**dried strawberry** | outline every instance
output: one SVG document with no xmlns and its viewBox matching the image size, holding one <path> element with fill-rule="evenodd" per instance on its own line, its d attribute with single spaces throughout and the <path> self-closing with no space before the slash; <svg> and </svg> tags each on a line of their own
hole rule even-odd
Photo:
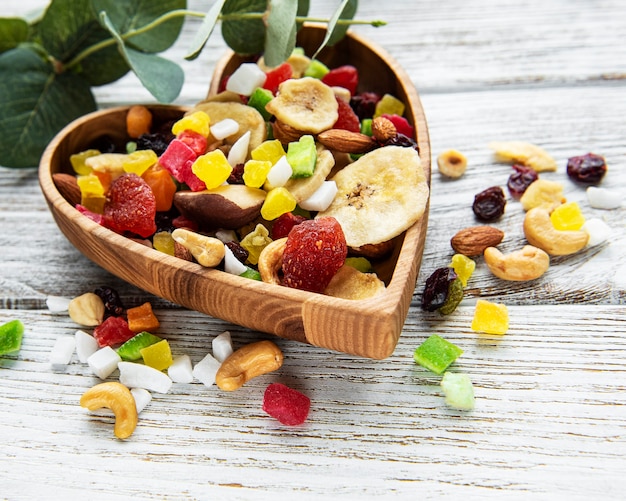
<svg viewBox="0 0 626 501">
<path fill-rule="evenodd" d="M 112 182 L 108 194 L 108 200 L 104 207 L 102 222 L 104 226 L 119 233 L 131 232 L 145 238 L 151 236 L 156 230 L 155 218 L 156 212 L 156 202 L 155 197 L 150 187 L 142 178 L 135 174 L 129 173 L 121 176 Z"/>
<path fill-rule="evenodd" d="M 337 97 L 338 109 L 338 119 L 332 128 L 338 129 L 342 129 L 354 132 L 360 132 L 360 122 L 358 117 L 352 108 L 349 103 Z"/>
<path fill-rule="evenodd" d="M 111 316 L 106 318 L 103 322 L 94 329 L 93 335 L 100 347 L 111 346 L 123 343 L 133 337 L 135 333 L 131 331 L 126 320 L 123 317 Z"/>
<path fill-rule="evenodd" d="M 276 219 L 272 227 L 271 234 L 272 240 L 276 240 L 288 236 L 289 233 L 294 226 L 301 223 L 307 219 L 305 217 L 288 212 L 283 214 Z"/>
<path fill-rule="evenodd" d="M 330 70 L 322 79 L 322 82 L 331 87 L 336 86 L 342 87 L 348 89 L 352 95 L 355 95 L 358 84 L 358 71 L 356 67 L 349 65 L 344 65 Z"/>
<path fill-rule="evenodd" d="M 293 227 L 288 236 L 283 255 L 283 264 L 282 268 L 284 273 L 283 285 L 294 288 L 315 292 L 323 292 L 332 278 L 340 267 L 344 264 L 347 254 L 347 247 L 344 232 L 336 219 L 331 217 L 317 219 L 305 221 Z"/>
<path fill-rule="evenodd" d="M 276 68 L 267 72 L 266 73 L 266 80 L 264 84 L 263 83 L 263 88 L 271 91 L 275 96 L 277 92 L 279 85 L 283 82 L 293 77 L 293 69 L 290 64 L 285 62 Z"/>
</svg>

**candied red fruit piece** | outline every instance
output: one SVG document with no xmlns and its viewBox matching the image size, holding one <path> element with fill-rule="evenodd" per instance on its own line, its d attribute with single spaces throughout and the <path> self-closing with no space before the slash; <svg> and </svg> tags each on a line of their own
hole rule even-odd
<svg viewBox="0 0 626 501">
<path fill-rule="evenodd" d="M 281 238 L 287 237 L 289 233 L 294 226 L 303 222 L 307 219 L 304 216 L 298 215 L 289 212 L 283 214 L 276 219 L 272 227 L 271 236 L 272 240 L 277 240 Z"/>
<path fill-rule="evenodd" d="M 310 408 L 310 399 L 305 395 L 300 392 L 280 383 L 272 383 L 266 389 L 264 393 L 263 404 L 263 410 L 283 424 L 291 426 L 303 424 L 307 418 Z"/>
<path fill-rule="evenodd" d="M 348 89 L 351 95 L 355 95 L 358 84 L 358 71 L 356 67 L 349 65 L 344 65 L 330 70 L 322 79 L 322 82 L 331 87 L 336 86 L 342 87 Z"/>
<path fill-rule="evenodd" d="M 111 346 L 123 343 L 132 338 L 135 334 L 129 327 L 127 322 L 124 318 L 115 316 L 109 316 L 99 325 L 93 330 L 93 335 L 100 347 Z"/>
<path fill-rule="evenodd" d="M 507 184 L 508 189 L 512 197 L 519 199 L 524 193 L 531 183 L 538 179 L 538 173 L 530 167 L 516 164 L 511 167 L 516 171 L 512 173 L 509 178 Z"/>
<path fill-rule="evenodd" d="M 392 122 L 396 128 L 397 132 L 406 136 L 410 138 L 414 138 L 414 127 L 409 123 L 407 119 L 396 114 L 383 114 L 382 117 L 386 118 Z"/>
<path fill-rule="evenodd" d="M 201 134 L 195 131 L 191 130 L 185 130 L 179 134 L 178 133 L 177 139 L 181 141 L 191 148 L 192 151 L 198 156 L 202 155 L 206 152 L 207 144 L 207 138 Z"/>
<path fill-rule="evenodd" d="M 338 119 L 332 128 L 338 129 L 342 129 L 354 132 L 360 132 L 360 120 L 352 108 L 349 103 L 340 98 L 337 97 L 338 109 Z"/>
<path fill-rule="evenodd" d="M 290 64 L 285 62 L 279 66 L 270 71 L 266 72 L 266 80 L 264 84 L 263 83 L 263 88 L 271 91 L 275 96 L 277 92 L 279 85 L 283 82 L 293 77 L 293 69 Z"/>
<path fill-rule="evenodd" d="M 123 175 L 112 182 L 108 194 L 108 200 L 104 207 L 102 222 L 104 226 L 119 233 L 131 232 L 145 238 L 151 236 L 156 230 L 155 216 L 156 212 L 156 199 L 149 185 L 138 175 L 132 173 Z"/>
<path fill-rule="evenodd" d="M 336 219 L 331 217 L 305 221 L 293 227 L 287 238 L 283 256 L 283 264 L 282 268 L 284 273 L 283 285 L 312 292 L 323 292 L 332 278 L 340 267 L 344 264 L 347 253 L 347 247 L 344 232 Z"/>
<path fill-rule="evenodd" d="M 567 174 L 572 180 L 586 184 L 596 184 L 600 182 L 604 176 L 607 170 L 607 166 L 604 157 L 593 153 L 587 153 L 589 154 L 569 158 L 567 164 Z"/>
</svg>

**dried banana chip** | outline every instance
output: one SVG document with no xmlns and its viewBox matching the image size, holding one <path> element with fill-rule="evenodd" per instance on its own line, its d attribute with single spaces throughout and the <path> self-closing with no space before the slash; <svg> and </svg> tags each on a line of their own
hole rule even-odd
<svg viewBox="0 0 626 501">
<path fill-rule="evenodd" d="M 530 143 L 519 141 L 496 141 L 489 143 L 488 147 L 495 151 L 496 157 L 502 161 L 522 164 L 530 167 L 537 172 L 548 171 L 557 171 L 557 162 L 542 148 Z"/>
<path fill-rule="evenodd" d="M 364 273 L 349 265 L 343 265 L 332 278 L 329 284 L 324 291 L 324 294 L 334 297 L 353 300 L 366 299 L 374 296 L 385 290 L 385 284 L 377 277 L 375 273 Z"/>
</svg>

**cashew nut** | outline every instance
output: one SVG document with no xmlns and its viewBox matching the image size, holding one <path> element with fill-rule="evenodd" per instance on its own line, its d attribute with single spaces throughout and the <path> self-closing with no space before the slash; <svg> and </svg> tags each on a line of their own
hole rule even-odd
<svg viewBox="0 0 626 501">
<path fill-rule="evenodd" d="M 590 236 L 584 231 L 559 230 L 555 229 L 550 217 L 550 213 L 546 209 L 539 207 L 535 207 L 527 212 L 523 223 L 524 233 L 529 243 L 543 250 L 553 256 L 574 254 L 584 248 L 587 244 Z"/>
<path fill-rule="evenodd" d="M 115 416 L 115 420 L 114 433 L 117 438 L 123 439 L 127 438 L 132 434 L 136 427 L 138 419 L 137 409 L 134 397 L 128 388 L 122 384 L 117 382 L 104 382 L 96 385 L 85 392 L 80 399 L 80 405 L 92 411 L 105 407 L 111 409 Z"/>
<path fill-rule="evenodd" d="M 189 250 L 200 265 L 207 267 L 216 267 L 223 260 L 225 253 L 224 243 L 216 238 L 210 237 L 182 228 L 177 228 L 172 233 L 172 238 L 177 242 Z"/>
<path fill-rule="evenodd" d="M 281 282 L 279 274 L 282 268 L 283 257 L 284 249 L 286 244 L 287 238 L 285 237 L 271 242 L 271 243 L 264 247 L 259 256 L 258 263 L 258 270 L 261 276 L 263 282 L 279 285 Z"/>
<path fill-rule="evenodd" d="M 215 381 L 217 386 L 221 389 L 227 391 L 233 391 L 239 388 L 245 383 L 253 378 L 276 370 L 282 366 L 283 360 L 283 354 L 276 344 L 270 341 L 265 340 L 246 345 L 232 353 L 221 365 L 216 374 Z"/>
<path fill-rule="evenodd" d="M 527 281 L 536 279 L 543 275 L 549 267 L 550 259 L 549 255 L 541 249 L 530 245 L 526 245 L 521 249 L 506 255 L 502 254 L 496 247 L 488 247 L 484 252 L 484 256 L 485 262 L 492 273 L 500 279 L 511 281 Z"/>
</svg>

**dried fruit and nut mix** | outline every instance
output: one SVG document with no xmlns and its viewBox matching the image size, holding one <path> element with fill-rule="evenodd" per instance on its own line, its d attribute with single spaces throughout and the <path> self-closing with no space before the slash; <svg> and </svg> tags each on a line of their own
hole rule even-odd
<svg viewBox="0 0 626 501">
<path fill-rule="evenodd" d="M 392 95 L 358 91 L 358 69 L 348 65 L 331 69 L 298 53 L 278 68 L 266 68 L 263 63 L 242 63 L 224 82 L 220 94 L 201 102 L 175 123 L 157 124 L 149 110 L 141 106 L 130 107 L 127 116 L 128 143 L 124 152 L 89 149 L 73 154 L 70 160 L 77 177 L 74 182 L 61 175 L 54 176 L 60 191 L 85 215 L 117 233 L 145 241 L 157 250 L 246 277 L 267 280 L 260 270 L 273 270 L 268 281 L 282 285 L 351 299 L 368 297 L 383 290 L 371 275 L 375 269 L 337 274 L 349 256 L 364 256 L 373 261 L 389 255 L 395 239 L 423 216 L 430 189 L 419 159 L 413 126 L 403 117 L 405 104 Z M 286 245 L 263 254 L 270 242 L 287 237 Z M 349 283 L 336 284 L 326 290 L 335 275 Z M 275 254 L 284 249 L 284 258 Z"/>
</svg>

